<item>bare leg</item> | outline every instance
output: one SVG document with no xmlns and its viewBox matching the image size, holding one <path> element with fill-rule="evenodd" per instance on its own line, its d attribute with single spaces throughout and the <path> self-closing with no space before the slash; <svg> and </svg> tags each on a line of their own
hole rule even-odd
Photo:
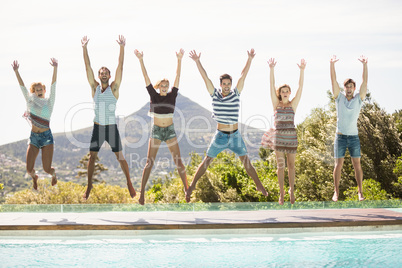
<svg viewBox="0 0 402 268">
<path fill-rule="evenodd" d="M 51 185 L 53 186 L 57 184 L 57 179 L 56 175 L 55 170 L 52 166 L 52 160 L 53 156 L 54 146 L 53 144 L 49 144 L 49 145 L 43 147 L 42 150 L 42 162 L 44 171 L 52 176 L 52 178 Z"/>
<path fill-rule="evenodd" d="M 32 177 L 33 181 L 33 187 L 36 191 L 38 186 L 37 184 L 38 176 L 35 174 L 34 165 L 39 152 L 39 149 L 35 146 L 31 144 L 29 144 L 27 149 L 26 158 L 26 169 L 28 174 Z"/>
<path fill-rule="evenodd" d="M 294 189 L 295 175 L 295 162 L 296 154 L 289 154 L 291 153 L 287 154 L 288 173 L 289 181 L 289 190 L 288 192 L 290 196 L 290 203 L 293 204 L 295 203 Z"/>
<path fill-rule="evenodd" d="M 359 201 L 363 201 L 365 199 L 363 195 L 363 189 L 362 184 L 363 176 L 363 172 L 361 167 L 360 158 L 350 158 L 352 159 L 352 163 L 354 167 L 355 172 L 355 176 L 358 187 L 358 195 Z"/>
<path fill-rule="evenodd" d="M 89 159 L 88 162 L 87 171 L 88 183 L 86 191 L 83 197 L 85 200 L 89 198 L 90 192 L 93 186 L 92 185 L 92 179 L 95 167 L 95 161 L 97 157 L 98 152 L 92 151 L 90 151 Z"/>
<path fill-rule="evenodd" d="M 115 152 L 116 157 L 119 162 L 123 172 L 125 174 L 127 182 L 127 186 L 131 197 L 134 198 L 136 195 L 136 193 L 131 181 L 129 172 L 129 168 L 127 163 L 121 150 L 120 152 Z"/>
<path fill-rule="evenodd" d="M 207 156 L 206 156 L 203 161 L 199 166 L 194 177 L 190 186 L 188 187 L 186 195 L 186 201 L 189 202 L 190 202 L 191 195 L 193 190 L 195 189 L 196 185 L 197 182 L 206 171 L 208 167 L 212 162 L 214 159 L 214 158 Z"/>
<path fill-rule="evenodd" d="M 239 157 L 245 168 L 247 173 L 253 180 L 256 185 L 256 189 L 261 192 L 264 196 L 268 196 L 268 193 L 262 184 L 258 177 L 258 175 L 247 154 Z"/>
<path fill-rule="evenodd" d="M 145 166 L 143 170 L 141 185 L 141 188 L 139 202 L 142 205 L 144 205 L 145 199 L 145 188 L 151 172 L 159 147 L 161 143 L 161 140 L 150 138 L 149 141 L 147 157 L 147 161 Z"/>
<path fill-rule="evenodd" d="M 184 187 L 185 194 L 187 194 L 188 184 L 186 173 L 186 170 L 181 158 L 179 146 L 177 140 L 176 136 L 175 138 L 171 139 L 167 141 L 166 142 L 171 153 L 174 162 L 177 167 L 177 169 L 183 183 Z M 187 202 L 187 198 L 186 196 L 186 200 Z"/>
<path fill-rule="evenodd" d="M 278 180 L 280 195 L 278 202 L 281 205 L 285 204 L 284 203 L 284 178 L 285 160 L 285 154 L 282 152 L 275 151 L 277 164 L 277 172 Z"/>
<path fill-rule="evenodd" d="M 336 158 L 335 161 L 335 165 L 333 173 L 334 183 L 334 194 L 332 198 L 333 201 L 336 202 L 338 201 L 339 191 L 339 184 L 341 176 L 341 172 L 344 161 L 344 158 Z"/>
</svg>

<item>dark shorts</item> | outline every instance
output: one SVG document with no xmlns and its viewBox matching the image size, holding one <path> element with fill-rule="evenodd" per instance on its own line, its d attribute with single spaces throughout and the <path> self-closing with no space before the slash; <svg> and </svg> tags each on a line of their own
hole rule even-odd
<svg viewBox="0 0 402 268">
<path fill-rule="evenodd" d="M 237 130 L 236 132 L 229 134 L 227 134 L 218 130 L 217 130 L 215 135 L 213 139 L 210 144 L 206 154 L 210 157 L 214 158 L 222 151 L 226 149 L 229 149 L 235 153 L 239 156 L 243 156 L 247 154 L 247 149 L 242 137 L 240 133 L 241 132 Z"/>
<path fill-rule="evenodd" d="M 52 133 L 50 129 L 49 130 L 39 133 L 32 132 L 28 141 L 28 144 L 31 144 L 40 149 L 47 145 L 54 144 L 54 141 Z"/>
<path fill-rule="evenodd" d="M 359 136 L 357 135 L 348 135 L 336 134 L 334 145 L 334 158 L 341 158 L 345 157 L 346 149 L 348 149 L 351 157 L 354 158 L 359 158 L 361 157 Z"/>
<path fill-rule="evenodd" d="M 166 142 L 166 141 L 176 137 L 175 129 L 173 124 L 167 127 L 158 127 L 160 126 L 153 125 L 152 129 L 151 138 L 157 139 L 162 141 Z"/>
<path fill-rule="evenodd" d="M 119 132 L 116 124 L 101 126 L 103 125 L 94 124 L 90 145 L 90 151 L 92 151 L 99 152 L 100 148 L 106 140 L 108 142 L 111 147 L 113 152 L 118 152 L 122 151 L 122 144 L 120 138 Z"/>
</svg>

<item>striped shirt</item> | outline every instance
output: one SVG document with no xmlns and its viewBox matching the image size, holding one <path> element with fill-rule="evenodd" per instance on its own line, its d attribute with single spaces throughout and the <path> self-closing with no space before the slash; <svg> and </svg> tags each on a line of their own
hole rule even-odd
<svg viewBox="0 0 402 268">
<path fill-rule="evenodd" d="M 115 113 L 117 100 L 113 94 L 113 93 L 109 85 L 106 90 L 102 94 L 100 85 L 99 84 L 94 95 L 95 115 L 94 122 L 100 125 L 111 125 L 116 124 L 116 118 Z"/>
<path fill-rule="evenodd" d="M 213 94 L 211 95 L 212 99 L 213 112 L 212 117 L 218 123 L 230 125 L 238 123 L 239 112 L 240 104 L 240 94 L 237 88 L 230 92 L 227 96 L 223 97 L 221 91 L 215 88 Z"/>
<path fill-rule="evenodd" d="M 51 89 L 49 98 L 41 98 L 34 94 L 30 94 L 25 86 L 20 86 L 22 92 L 24 96 L 27 103 L 27 109 L 25 113 L 24 112 L 24 117 L 28 120 L 35 126 L 41 128 L 49 128 L 50 120 L 54 105 L 55 99 L 56 81 L 51 85 Z"/>
</svg>

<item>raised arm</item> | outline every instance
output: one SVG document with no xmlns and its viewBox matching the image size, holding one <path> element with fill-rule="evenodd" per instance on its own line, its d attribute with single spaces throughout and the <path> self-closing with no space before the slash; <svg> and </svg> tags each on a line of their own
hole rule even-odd
<svg viewBox="0 0 402 268">
<path fill-rule="evenodd" d="M 96 88 L 99 84 L 95 79 L 93 71 L 91 67 L 91 66 L 88 54 L 87 45 L 89 41 L 90 40 L 86 37 L 88 36 L 84 36 L 81 41 L 83 49 L 83 54 L 86 71 L 88 81 L 91 87 L 92 92 L 92 96 L 94 96 L 96 89 Z"/>
<path fill-rule="evenodd" d="M 12 67 L 16 75 L 18 82 L 20 86 L 25 86 L 23 81 L 19 73 L 19 65 L 17 60 L 16 60 L 12 63 Z"/>
<path fill-rule="evenodd" d="M 204 81 L 208 91 L 211 96 L 214 92 L 214 86 L 211 80 L 209 79 L 205 70 L 201 64 L 200 59 L 201 53 L 197 54 L 195 50 L 191 51 L 190 52 L 190 58 L 194 60 L 196 63 L 198 69 Z"/>
<path fill-rule="evenodd" d="M 140 52 L 136 49 L 134 52 L 135 56 L 136 55 L 140 62 L 142 72 L 145 80 L 146 86 L 150 85 L 151 83 L 150 79 L 149 78 L 144 64 L 143 57 L 143 52 Z"/>
<path fill-rule="evenodd" d="M 17 60 L 14 60 L 13 64 L 12 62 L 12 67 L 16 75 L 18 82 L 20 86 L 25 99 L 28 100 L 28 90 L 27 90 L 21 77 L 18 70 L 19 69 L 19 65 Z"/>
<path fill-rule="evenodd" d="M 50 65 L 53 66 L 53 70 L 52 83 L 51 82 L 52 86 L 56 81 L 57 79 L 57 75 L 58 63 L 57 59 L 53 58 L 51 58 L 51 60 Z"/>
<path fill-rule="evenodd" d="M 248 55 L 248 58 L 245 66 L 241 74 L 241 76 L 238 81 L 237 86 L 236 86 L 240 94 L 244 87 L 244 83 L 249 70 L 251 65 L 251 63 L 255 55 L 254 49 L 251 49 L 249 53 L 249 51 L 247 51 Z"/>
<path fill-rule="evenodd" d="M 270 70 L 270 92 L 273 109 L 275 110 L 280 100 L 276 93 L 275 82 L 274 74 L 274 70 L 276 63 L 274 58 L 272 58 L 268 60 L 268 62 Z"/>
<path fill-rule="evenodd" d="M 330 73 L 331 77 L 332 91 L 333 94 L 335 99 L 337 98 L 340 92 L 340 88 L 338 83 L 336 79 L 335 64 L 339 59 L 334 55 L 330 60 Z"/>
<path fill-rule="evenodd" d="M 126 42 L 126 40 L 123 35 L 119 35 L 119 39 L 117 41 L 120 47 L 120 51 L 119 55 L 118 64 L 116 71 L 115 79 L 111 84 L 111 88 L 114 95 L 117 99 L 119 96 L 119 89 L 121 84 L 123 71 L 124 55 L 124 50 Z"/>
<path fill-rule="evenodd" d="M 299 85 L 298 89 L 295 96 L 292 101 L 292 107 L 294 111 L 295 113 L 301 97 L 303 88 L 304 78 L 304 72 L 306 65 L 306 61 L 303 59 L 302 59 L 300 64 L 297 64 L 300 70 Z"/>
<path fill-rule="evenodd" d="M 368 76 L 368 68 L 367 64 L 368 62 L 368 58 L 362 55 L 358 60 L 363 63 L 363 80 L 362 84 L 360 88 L 359 94 L 361 99 L 364 100 L 366 96 L 367 92 Z"/>
<path fill-rule="evenodd" d="M 51 58 L 51 62 L 50 63 L 52 67 L 53 65 L 53 72 L 51 88 L 49 99 L 49 107 L 52 112 L 53 110 L 53 109 L 55 101 L 56 89 L 57 71 L 58 67 L 58 63 L 57 59 L 53 58 Z"/>
<path fill-rule="evenodd" d="M 178 88 L 179 86 L 180 77 L 181 73 L 181 64 L 184 53 L 184 51 L 183 49 L 179 49 L 181 50 L 177 53 L 176 51 L 176 55 L 178 60 L 177 66 L 176 77 L 174 83 L 174 87 Z"/>
</svg>

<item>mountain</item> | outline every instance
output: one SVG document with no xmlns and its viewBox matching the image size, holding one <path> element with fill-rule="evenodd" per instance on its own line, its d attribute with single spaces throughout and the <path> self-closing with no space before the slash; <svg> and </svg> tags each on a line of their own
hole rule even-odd
<svg viewBox="0 0 402 268">
<path fill-rule="evenodd" d="M 202 155 L 204 154 L 216 130 L 216 123 L 211 117 L 211 112 L 184 96 L 179 94 L 177 98 L 174 119 L 174 123 L 182 157 L 186 165 L 188 162 L 190 153 L 195 152 Z M 147 151 L 151 127 L 151 118 L 147 115 L 149 110 L 149 103 L 147 103 L 141 109 L 134 113 L 118 120 L 118 125 L 123 145 L 123 151 L 130 168 L 130 172 L 134 177 L 141 176 L 142 170 L 146 162 Z M 92 127 L 85 128 L 68 133 L 54 133 L 55 147 L 53 161 L 53 165 L 57 168 L 59 177 L 71 180 L 76 174 L 76 169 L 82 157 L 88 153 L 89 143 L 92 130 Z M 248 149 L 251 160 L 258 158 L 259 145 L 263 131 L 240 124 L 239 128 L 242 133 Z M 109 168 L 109 172 L 108 176 L 119 177 L 119 182 L 123 176 L 115 156 L 111 151 L 110 147 L 105 143 L 99 153 L 100 162 L 105 166 Z M 0 154 L 9 159 L 16 159 L 25 162 L 27 145 L 26 139 L 20 141 L 0 146 Z M 158 152 L 153 173 L 162 172 L 168 172 L 174 170 L 175 166 L 172 160 L 171 155 L 165 143 L 162 143 Z M 39 154 L 36 164 L 37 170 L 41 172 L 41 158 Z"/>
</svg>

